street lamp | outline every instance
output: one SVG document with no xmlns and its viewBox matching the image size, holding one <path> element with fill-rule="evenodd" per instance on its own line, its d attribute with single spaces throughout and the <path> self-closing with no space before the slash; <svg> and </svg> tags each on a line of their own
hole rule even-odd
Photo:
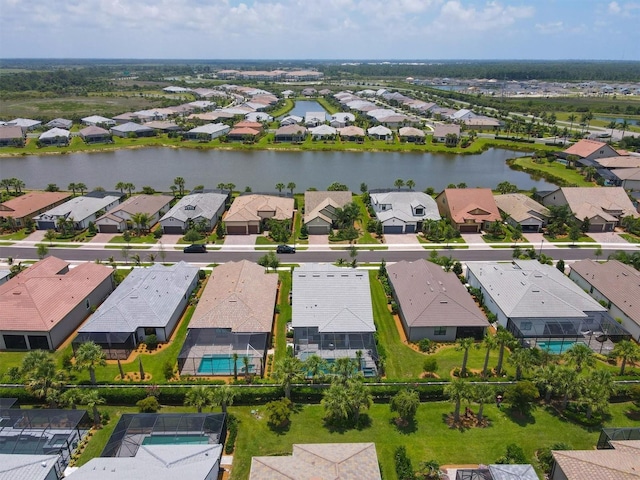
<svg viewBox="0 0 640 480">
<path fill-rule="evenodd" d="M 541 256 L 542 252 L 543 245 L 544 241 L 544 238 L 542 238 L 540 247 L 539 252 L 539 256 Z"/>
</svg>

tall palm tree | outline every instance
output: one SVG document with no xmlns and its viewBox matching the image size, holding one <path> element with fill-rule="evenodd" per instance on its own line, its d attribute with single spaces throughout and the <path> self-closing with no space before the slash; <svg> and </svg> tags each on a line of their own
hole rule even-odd
<svg viewBox="0 0 640 480">
<path fill-rule="evenodd" d="M 125 184 L 125 188 L 128 192 L 129 196 L 131 196 L 132 192 L 136 188 L 134 184 L 130 182 L 129 182 Z"/>
<path fill-rule="evenodd" d="M 99 366 L 103 367 L 106 366 L 106 357 L 104 352 L 100 345 L 99 345 L 91 341 L 80 344 L 75 353 L 76 362 L 75 365 L 75 369 L 80 371 L 87 369 L 90 375 L 91 383 L 96 385 L 95 368 Z"/>
<path fill-rule="evenodd" d="M 535 382 L 539 390 L 543 390 L 545 394 L 545 402 L 549 402 L 554 391 L 554 384 L 557 374 L 558 366 L 554 364 L 542 366 L 535 373 Z"/>
<path fill-rule="evenodd" d="M 285 187 L 284 183 L 279 182 L 279 183 L 276 184 L 275 187 L 278 191 L 280 194 L 282 191 Z"/>
<path fill-rule="evenodd" d="M 461 338 L 457 339 L 455 349 L 458 351 L 462 351 L 464 352 L 461 369 L 460 376 L 465 378 L 467 375 L 467 365 L 469 349 L 474 346 L 474 340 L 471 336 L 466 338 Z"/>
<path fill-rule="evenodd" d="M 559 367 L 556 372 L 556 376 L 553 383 L 553 389 L 557 392 L 562 395 L 562 409 L 565 409 L 570 399 L 578 395 L 580 391 L 580 383 L 578 374 L 575 369 L 568 367 Z"/>
<path fill-rule="evenodd" d="M 84 193 L 87 189 L 87 187 L 85 183 L 84 183 L 81 182 L 76 184 L 76 189 L 78 189 L 79 190 L 81 195 L 84 195 Z"/>
<path fill-rule="evenodd" d="M 304 362 L 303 368 L 306 376 L 309 376 L 312 384 L 317 380 L 322 381 L 322 379 L 325 375 L 325 371 L 327 370 L 327 365 L 326 361 L 319 356 L 314 354 L 308 357 Z"/>
<path fill-rule="evenodd" d="M 612 141 L 613 139 L 613 134 L 615 127 L 616 129 L 617 124 L 615 120 L 612 120 L 608 125 L 607 127 L 611 129 L 610 137 Z"/>
<path fill-rule="evenodd" d="M 584 367 L 592 368 L 597 363 L 593 351 L 585 344 L 580 342 L 572 345 L 563 355 L 568 363 L 575 366 L 577 372 L 581 372 Z"/>
<path fill-rule="evenodd" d="M 514 341 L 513 335 L 507 330 L 499 325 L 496 335 L 496 338 L 498 342 L 499 349 L 499 353 L 498 362 L 496 369 L 497 375 L 502 375 L 502 369 L 504 357 L 504 351 L 507 346 Z"/>
<path fill-rule="evenodd" d="M 228 385 L 223 385 L 225 386 L 218 387 L 213 390 L 213 394 L 212 399 L 213 404 L 218 405 L 222 408 L 222 413 L 227 413 L 227 407 L 232 405 L 237 392 Z"/>
<path fill-rule="evenodd" d="M 296 357 L 287 356 L 282 358 L 276 362 L 275 369 L 273 376 L 276 381 L 279 382 L 284 390 L 285 396 L 289 401 L 291 398 L 291 384 L 302 378 L 302 362 Z"/>
<path fill-rule="evenodd" d="M 94 389 L 89 389 L 91 390 L 86 390 L 81 394 L 79 403 L 85 405 L 92 410 L 94 425 L 97 428 L 101 423 L 101 418 L 100 414 L 98 410 L 98 405 L 102 405 L 106 403 L 106 400 L 100 395 L 99 391 Z"/>
<path fill-rule="evenodd" d="M 75 196 L 77 188 L 76 183 L 72 183 L 74 182 L 68 184 L 70 185 L 67 186 L 67 190 L 71 190 L 72 191 L 72 195 Z"/>
<path fill-rule="evenodd" d="M 293 193 L 296 187 L 296 184 L 293 182 L 289 182 L 286 188 L 290 190 L 291 195 L 293 195 Z"/>
<path fill-rule="evenodd" d="M 150 215 L 145 212 L 139 212 L 131 215 L 131 220 L 134 224 L 136 228 L 138 235 L 146 233 L 150 220 Z"/>
<path fill-rule="evenodd" d="M 415 186 L 415 181 L 412 179 L 408 179 L 405 183 L 409 190 L 413 190 L 413 189 Z"/>
<path fill-rule="evenodd" d="M 404 180 L 400 179 L 396 179 L 394 182 L 394 185 L 399 191 L 405 184 Z"/>
<path fill-rule="evenodd" d="M 5 188 L 6 189 L 6 193 L 9 194 L 10 192 L 10 187 L 12 186 L 12 182 L 11 179 L 7 178 L 0 180 L 0 186 Z"/>
<path fill-rule="evenodd" d="M 234 381 L 237 381 L 237 362 L 239 357 L 237 353 L 235 351 L 232 355 L 233 367 L 233 371 Z"/>
<path fill-rule="evenodd" d="M 570 125 L 569 129 L 571 132 L 573 124 L 577 118 L 575 114 L 570 114 L 568 117 L 569 122 L 570 120 Z"/>
<path fill-rule="evenodd" d="M 478 414 L 477 415 L 478 421 L 481 421 L 483 418 L 483 409 L 485 404 L 490 402 L 494 400 L 495 396 L 495 390 L 493 386 L 489 384 L 485 383 L 479 383 L 474 386 L 471 392 L 471 396 L 473 400 L 479 404 Z"/>
<path fill-rule="evenodd" d="M 583 379 L 582 388 L 582 392 L 578 402 L 586 406 L 586 418 L 590 419 L 594 411 L 599 412 L 604 412 L 608 409 L 610 396 L 615 392 L 615 386 L 611 372 L 599 369 L 591 372 L 588 376 Z"/>
<path fill-rule="evenodd" d="M 26 379 L 26 389 L 35 396 L 40 399 L 48 401 L 51 407 L 55 407 L 67 379 L 65 371 L 57 370 L 53 357 L 47 352 L 43 352 L 44 354 L 39 353 L 29 357 L 25 357 L 22 366 L 23 375 Z"/>
<path fill-rule="evenodd" d="M 184 194 L 185 181 L 183 177 L 177 177 L 173 180 L 174 184 L 178 187 L 178 189 L 180 196 L 183 196 Z"/>
<path fill-rule="evenodd" d="M 532 350 L 528 348 L 524 348 L 520 347 L 513 350 L 511 355 L 507 361 L 516 367 L 515 376 L 515 380 L 517 381 L 521 380 L 523 370 L 527 369 L 533 365 L 534 361 Z"/>
<path fill-rule="evenodd" d="M 213 396 L 212 390 L 208 387 L 204 386 L 197 386 L 190 389 L 185 396 L 184 404 L 187 406 L 191 406 L 196 408 L 198 413 L 202 413 L 202 409 L 211 405 L 212 404 Z"/>
<path fill-rule="evenodd" d="M 498 343 L 495 336 L 488 333 L 484 337 L 480 348 L 485 348 L 486 351 L 482 371 L 482 377 L 486 379 L 487 373 L 489 360 L 491 351 L 498 348 Z"/>
<path fill-rule="evenodd" d="M 454 421 L 457 423 L 460 419 L 460 412 L 461 402 L 469 398 L 470 392 L 469 384 L 464 380 L 460 378 L 456 378 L 444 387 L 444 393 L 454 404 Z"/>
<path fill-rule="evenodd" d="M 25 182 L 21 180 L 16 178 L 12 178 L 12 184 L 14 188 L 16 193 L 22 193 L 22 189 L 26 186 Z"/>
<path fill-rule="evenodd" d="M 250 377 L 250 361 L 249 357 L 246 354 L 242 359 L 245 378 L 247 381 Z"/>
<path fill-rule="evenodd" d="M 622 376 L 625 370 L 627 362 L 632 362 L 637 361 L 640 357 L 640 348 L 636 344 L 629 340 L 622 340 L 616 344 L 614 348 L 611 353 L 612 356 L 618 359 L 622 359 L 621 367 L 619 375 Z"/>
<path fill-rule="evenodd" d="M 621 138 L 624 138 L 624 135 L 629 126 L 629 121 L 628 123 L 627 119 L 623 119 L 619 126 L 620 127 L 622 131 Z"/>
<path fill-rule="evenodd" d="M 127 187 L 125 186 L 128 185 L 124 182 L 120 181 L 115 185 L 115 189 L 120 190 L 121 193 L 124 193 L 124 191 Z"/>
</svg>

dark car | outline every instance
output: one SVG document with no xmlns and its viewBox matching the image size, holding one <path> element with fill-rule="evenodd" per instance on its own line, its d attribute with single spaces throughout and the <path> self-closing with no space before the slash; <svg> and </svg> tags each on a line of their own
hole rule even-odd
<svg viewBox="0 0 640 480">
<path fill-rule="evenodd" d="M 294 247 L 287 245 L 278 245 L 276 251 L 278 253 L 288 254 L 292 254 L 296 252 L 295 247 Z"/>
<path fill-rule="evenodd" d="M 207 252 L 206 245 L 202 244 L 193 244 L 184 248 L 183 251 L 185 253 L 205 253 Z"/>
</svg>

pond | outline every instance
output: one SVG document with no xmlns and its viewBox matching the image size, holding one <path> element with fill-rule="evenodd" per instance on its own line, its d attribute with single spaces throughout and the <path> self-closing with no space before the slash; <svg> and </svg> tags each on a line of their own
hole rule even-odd
<svg viewBox="0 0 640 480">
<path fill-rule="evenodd" d="M 311 112 L 325 112 L 325 119 L 330 120 L 331 116 L 326 113 L 324 108 L 319 103 L 315 101 L 306 100 L 296 101 L 293 109 L 282 116 L 277 118 L 278 120 L 290 115 L 294 115 L 299 116 L 304 118 L 306 113 Z"/>
<path fill-rule="evenodd" d="M 596 116 L 594 119 L 608 122 L 615 121 L 616 123 L 620 124 L 625 120 L 624 118 L 620 118 L 605 116 Z M 640 120 L 632 119 L 628 119 L 627 117 L 627 122 L 629 125 L 633 125 L 637 126 L 640 125 Z M 620 128 L 620 126 L 619 125 L 615 128 Z"/>
</svg>

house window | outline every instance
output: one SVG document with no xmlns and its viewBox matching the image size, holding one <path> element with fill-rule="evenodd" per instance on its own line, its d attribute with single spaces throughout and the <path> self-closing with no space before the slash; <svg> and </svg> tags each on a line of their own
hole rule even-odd
<svg viewBox="0 0 640 480">
<path fill-rule="evenodd" d="M 520 328 L 523 331 L 530 331 L 532 328 L 532 322 L 528 321 L 526 321 L 521 323 Z"/>
<path fill-rule="evenodd" d="M 418 215 L 423 215 L 424 213 L 424 209 L 422 208 L 416 208 L 415 210 L 415 214 Z"/>
<path fill-rule="evenodd" d="M 447 327 L 435 327 L 434 330 L 434 336 L 443 336 L 447 334 Z"/>
<path fill-rule="evenodd" d="M 90 301 L 88 298 L 86 301 L 86 308 L 89 309 L 90 309 L 91 306 Z"/>
</svg>

